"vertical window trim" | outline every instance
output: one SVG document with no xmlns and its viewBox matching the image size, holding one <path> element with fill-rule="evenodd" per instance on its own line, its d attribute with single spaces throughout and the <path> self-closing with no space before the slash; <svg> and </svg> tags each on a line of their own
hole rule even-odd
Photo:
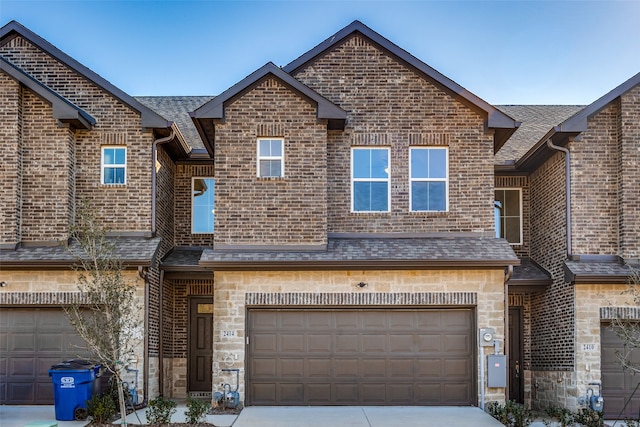
<svg viewBox="0 0 640 427">
<path fill-rule="evenodd" d="M 101 155 L 100 178 L 100 185 L 108 186 L 127 185 L 127 146 L 115 145 L 117 146 L 101 146 Z M 122 164 L 105 165 L 105 149 L 120 149 L 124 150 L 124 163 Z M 121 183 L 113 182 L 115 183 L 109 183 L 105 182 L 105 168 L 123 169 L 124 173 L 124 181 Z"/>
<path fill-rule="evenodd" d="M 258 178 L 284 178 L 285 174 L 285 146 L 283 137 L 257 137 L 256 148 L 257 159 L 256 166 L 256 173 Z M 262 176 L 260 172 L 260 164 L 261 160 L 280 160 L 281 172 L 280 176 Z M 280 141 L 281 145 L 281 156 L 260 156 L 260 142 L 265 140 L 272 141 L 276 140 Z"/>
<path fill-rule="evenodd" d="M 524 219 L 523 216 L 523 193 L 522 188 L 514 187 L 495 187 L 494 190 L 494 201 L 495 199 L 495 191 L 503 191 L 507 190 L 514 191 L 518 191 L 519 207 L 519 242 L 517 243 L 507 242 L 513 246 L 520 246 L 524 244 L 524 238 L 523 233 L 524 235 L 523 224 Z M 504 217 L 501 215 L 500 220 Z M 506 237 L 503 238 L 506 240 Z"/>
<path fill-rule="evenodd" d="M 351 213 L 387 213 L 391 212 L 391 152 L 390 147 L 378 146 L 361 146 L 357 147 L 351 147 L 350 171 L 351 191 Z M 354 178 L 354 150 L 386 150 L 387 152 L 388 166 L 387 164 L 388 171 L 386 179 L 382 178 L 370 178 L 366 179 L 362 178 Z M 383 211 L 355 211 L 355 192 L 354 183 L 357 182 L 387 182 L 387 209 Z"/>
<path fill-rule="evenodd" d="M 209 179 L 213 180 L 214 184 L 214 193 L 215 191 L 215 178 L 210 176 L 193 176 L 191 181 L 191 196 L 190 194 L 191 202 L 191 234 L 203 235 L 204 234 L 213 234 L 215 231 L 215 225 L 212 231 L 194 231 L 195 219 L 195 199 L 194 195 L 195 187 L 195 180 L 200 179 L 204 180 Z M 214 218 L 214 224 L 215 222 L 215 194 L 214 197 L 214 210 L 213 214 Z"/>
<path fill-rule="evenodd" d="M 449 147 L 439 146 L 410 146 L 409 151 L 409 212 L 449 212 Z M 412 173 L 412 158 L 414 149 L 419 150 L 428 150 L 437 149 L 445 151 L 446 164 L 445 167 L 445 178 L 413 178 Z M 412 182 L 445 182 L 445 210 L 415 210 L 412 208 L 413 204 L 413 189 Z"/>
</svg>

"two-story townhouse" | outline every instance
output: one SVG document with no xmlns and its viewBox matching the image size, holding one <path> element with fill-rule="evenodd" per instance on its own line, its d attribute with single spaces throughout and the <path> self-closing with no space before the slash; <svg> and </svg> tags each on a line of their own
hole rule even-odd
<svg viewBox="0 0 640 427">
<path fill-rule="evenodd" d="M 528 356 L 530 398 L 535 407 L 544 408 L 556 403 L 573 409 L 580 405 L 590 388 L 597 393 L 601 382 L 605 413 L 608 417 L 637 416 L 640 409 L 640 393 L 634 393 L 640 380 L 622 369 L 616 355 L 622 343 L 610 326 L 612 318 L 639 320 L 639 310 L 628 293 L 629 266 L 639 265 L 640 195 L 638 168 L 640 164 L 640 73 L 586 107 L 562 107 L 562 114 L 557 116 L 545 112 L 545 119 L 525 143 L 513 162 L 504 162 L 496 168 L 496 188 L 512 180 L 514 188 L 526 195 L 524 204 L 528 217 L 528 256 L 550 273 L 551 282 L 544 292 L 531 293 L 528 305 L 530 336 Z M 503 107 L 505 111 L 529 123 L 537 122 L 526 117 L 531 114 L 531 107 Z M 540 111 L 548 111 L 550 107 L 536 107 Z M 634 354 L 636 364 L 640 355 Z"/>
<path fill-rule="evenodd" d="M 1 189 L 16 200 L 4 206 L 1 297 L 3 334 L 35 340 L 57 332 L 57 344 L 70 336 L 59 307 L 73 297 L 72 257 L 56 241 L 65 240 L 77 205 L 85 194 L 94 195 L 101 215 L 118 236 L 120 251 L 145 303 L 146 342 L 140 353 L 141 390 L 145 396 L 210 395 L 222 382 L 235 383 L 235 376 L 221 369 L 239 369 L 241 399 L 247 404 L 472 404 L 507 398 L 543 407 L 551 403 L 575 407 L 591 381 L 602 380 L 608 401 L 628 394 L 634 383 L 610 361 L 616 342 L 605 325 L 609 317 L 622 312 L 635 319 L 618 294 L 628 274 L 621 262 L 637 260 L 637 127 L 637 76 L 590 106 L 491 106 L 357 21 L 281 69 L 269 63 L 217 97 L 130 97 L 17 23 L 7 24 L 1 32 L 3 123 L 8 148 Z M 23 185 L 34 180 L 45 165 L 35 162 L 33 147 L 43 147 L 42 134 L 55 149 L 61 146 L 52 129 L 68 135 L 67 184 L 51 190 L 68 194 L 68 207 L 41 217 L 63 225 L 55 237 L 38 238 L 35 217 L 55 203 Z M 47 390 L 46 368 L 65 352 L 39 348 L 0 355 L 17 369 L 1 373 L 16 383 L 14 395 L 40 371 L 39 388 Z M 492 351 L 494 338 L 509 357 L 508 387 L 487 387 L 484 355 Z M 104 164 L 105 150 L 125 148 L 126 164 Z M 126 183 L 101 183 L 105 172 L 126 177 Z M 36 401 L 34 390 L 23 400 L 11 400 L 3 389 L 2 402 Z M 478 330 L 494 329 L 485 348 Z M 612 194 L 616 205 L 594 212 Z M 571 148 L 569 164 L 558 150 Z M 5 227 L 5 218 L 15 218 L 16 228 Z M 30 113 L 37 99 L 41 110 Z"/>
<path fill-rule="evenodd" d="M 52 403 L 53 391 L 48 373 L 51 365 L 86 353 L 78 336 L 70 326 L 61 307 L 72 302 L 80 302 L 76 288 L 77 274 L 71 268 L 76 262 L 76 243 L 68 240 L 70 231 L 76 224 L 76 213 L 84 199 L 90 203 L 93 214 L 110 230 L 109 237 L 115 244 L 115 256 L 123 260 L 124 277 L 137 288 L 136 293 L 146 312 L 139 315 L 147 339 L 140 347 L 130 368 L 140 371 L 151 369 L 148 353 L 157 354 L 157 302 L 153 299 L 158 282 L 158 258 L 166 249 L 156 233 L 156 224 L 164 227 L 163 221 L 156 221 L 156 204 L 162 207 L 163 193 L 158 198 L 151 184 L 160 176 L 162 182 L 165 171 L 156 169 L 151 161 L 154 147 L 161 143 L 171 145 L 177 152 L 185 147 L 174 125 L 17 22 L 11 22 L 0 29 L 0 84 L 1 102 L 0 139 L 2 146 L 0 177 L 2 200 L 0 204 L 0 263 L 2 287 L 0 294 L 0 331 L 1 335 L 0 402 L 5 403 Z M 141 392 L 148 387 L 146 375 L 139 385 Z"/>
</svg>

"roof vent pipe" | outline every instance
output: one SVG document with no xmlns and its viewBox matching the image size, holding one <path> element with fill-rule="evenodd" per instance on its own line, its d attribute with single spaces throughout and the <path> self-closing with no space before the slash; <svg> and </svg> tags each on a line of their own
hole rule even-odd
<svg viewBox="0 0 640 427">
<path fill-rule="evenodd" d="M 565 155 L 565 176 L 566 186 L 565 190 L 566 202 L 566 236 L 567 258 L 571 260 L 572 254 L 571 237 L 572 233 L 571 218 L 571 188 L 570 165 L 570 149 L 563 147 L 554 145 L 551 139 L 547 139 L 547 145 L 550 149 L 563 152 Z"/>
</svg>

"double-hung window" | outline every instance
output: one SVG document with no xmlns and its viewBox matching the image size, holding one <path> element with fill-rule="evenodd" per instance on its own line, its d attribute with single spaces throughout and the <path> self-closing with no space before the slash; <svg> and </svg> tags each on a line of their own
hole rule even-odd
<svg viewBox="0 0 640 427">
<path fill-rule="evenodd" d="M 214 233 L 214 227 L 215 209 L 214 202 L 214 178 L 206 178 L 194 177 L 192 183 L 192 233 Z"/>
<path fill-rule="evenodd" d="M 259 138 L 257 142 L 257 165 L 258 177 L 284 177 L 284 140 L 280 138 Z"/>
<path fill-rule="evenodd" d="M 388 212 L 390 208 L 390 153 L 389 148 L 374 148 L 354 147 L 352 150 L 352 161 L 351 165 L 352 177 L 352 212 Z"/>
<path fill-rule="evenodd" d="M 102 147 L 101 166 L 101 183 L 107 185 L 126 184 L 126 147 Z"/>
<path fill-rule="evenodd" d="M 448 211 L 448 149 L 445 147 L 410 147 L 410 211 Z"/>
<path fill-rule="evenodd" d="M 522 245 L 522 193 L 520 188 L 499 188 L 495 190 L 495 221 L 496 237 L 500 238 L 504 238 L 512 245 Z"/>
</svg>

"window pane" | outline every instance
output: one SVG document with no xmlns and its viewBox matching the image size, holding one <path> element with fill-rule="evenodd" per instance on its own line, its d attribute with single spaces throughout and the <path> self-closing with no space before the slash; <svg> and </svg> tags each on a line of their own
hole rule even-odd
<svg viewBox="0 0 640 427">
<path fill-rule="evenodd" d="M 354 194 L 354 211 L 370 211 L 371 189 L 371 182 L 354 182 L 353 188 Z"/>
<path fill-rule="evenodd" d="M 370 150 L 360 149 L 353 150 L 353 178 L 371 178 L 371 169 L 370 165 L 371 159 L 371 155 Z"/>
<path fill-rule="evenodd" d="M 113 168 L 115 169 L 111 169 L 115 172 L 115 183 L 122 184 L 124 184 L 125 180 L 125 172 L 124 168 Z"/>
<path fill-rule="evenodd" d="M 388 169 L 389 165 L 388 156 L 388 150 L 384 149 L 372 149 L 371 152 L 371 178 L 388 178 L 389 174 L 389 170 Z"/>
<path fill-rule="evenodd" d="M 509 243 L 520 243 L 520 218 L 516 217 L 509 217 L 504 219 L 505 230 L 503 234 Z"/>
<path fill-rule="evenodd" d="M 114 164 L 115 162 L 115 150 L 110 148 L 107 148 L 103 149 L 103 155 L 104 157 L 103 164 L 108 165 Z"/>
<path fill-rule="evenodd" d="M 371 182 L 371 211 L 388 211 L 388 187 L 386 182 Z"/>
<path fill-rule="evenodd" d="M 282 156 L 282 141 L 278 140 L 271 140 L 270 148 L 271 150 L 271 156 L 278 156 L 278 157 Z"/>
<path fill-rule="evenodd" d="M 446 208 L 446 187 L 444 182 L 429 182 L 429 210 L 434 211 L 444 211 Z"/>
<path fill-rule="evenodd" d="M 505 190 L 504 215 L 507 216 L 520 216 L 520 199 L 518 190 Z"/>
<path fill-rule="evenodd" d="M 428 162 L 428 150 L 424 149 L 411 149 L 411 178 L 428 178 L 428 170 L 427 166 Z"/>
<path fill-rule="evenodd" d="M 260 160 L 260 177 L 281 177 L 281 160 Z"/>
<path fill-rule="evenodd" d="M 411 205 L 411 211 L 424 211 L 428 210 L 428 189 L 427 182 L 411 182 L 411 196 L 412 200 Z"/>
<path fill-rule="evenodd" d="M 195 178 L 193 184 L 193 214 L 192 233 L 212 233 L 214 230 L 215 206 L 214 208 L 215 191 L 213 178 Z"/>
<path fill-rule="evenodd" d="M 446 178 L 446 149 L 429 149 L 429 178 Z"/>
<path fill-rule="evenodd" d="M 264 156 L 269 156 L 271 151 L 270 148 L 270 140 L 260 140 L 259 143 L 259 154 L 261 157 Z"/>
<path fill-rule="evenodd" d="M 104 171 L 104 184 L 112 184 L 116 182 L 115 179 L 115 169 L 113 168 L 105 168 Z"/>
<path fill-rule="evenodd" d="M 117 148 L 119 149 L 114 149 L 115 155 L 115 163 L 120 165 L 124 165 L 126 160 L 125 158 L 126 150 L 123 148 Z"/>
</svg>

